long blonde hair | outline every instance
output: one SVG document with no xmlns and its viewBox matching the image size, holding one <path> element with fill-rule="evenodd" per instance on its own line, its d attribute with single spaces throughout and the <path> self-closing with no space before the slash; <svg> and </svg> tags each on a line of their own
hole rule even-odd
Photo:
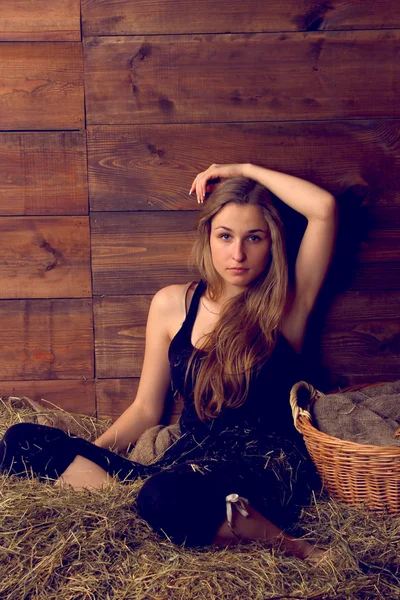
<svg viewBox="0 0 400 600">
<path fill-rule="evenodd" d="M 194 383 L 194 401 L 197 414 L 202 421 L 216 417 L 224 407 L 232 408 L 241 406 L 246 401 L 252 372 L 260 368 L 270 356 L 276 344 L 277 335 L 287 300 L 288 284 L 288 270 L 282 221 L 272 202 L 272 197 L 265 187 L 251 179 L 244 177 L 235 177 L 227 180 L 217 187 L 205 204 L 197 226 L 197 239 L 193 248 L 191 258 L 207 285 L 207 293 L 212 300 L 217 301 L 223 294 L 223 280 L 214 267 L 211 254 L 210 243 L 211 223 L 216 214 L 228 203 L 257 205 L 261 209 L 270 233 L 271 243 L 269 262 L 263 273 L 240 294 L 230 299 L 222 308 L 217 325 L 211 333 L 203 337 L 201 350 L 195 348 L 189 360 L 185 378 L 185 387 L 191 372 Z M 199 364 L 198 371 L 194 374 L 195 364 Z"/>
</svg>

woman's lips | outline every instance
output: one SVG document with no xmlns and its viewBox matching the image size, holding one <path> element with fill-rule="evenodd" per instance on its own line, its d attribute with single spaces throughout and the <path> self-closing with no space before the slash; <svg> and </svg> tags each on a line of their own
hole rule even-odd
<svg viewBox="0 0 400 600">
<path fill-rule="evenodd" d="M 244 273 L 249 269 L 242 268 L 231 268 L 227 269 L 229 270 L 233 273 L 242 274 L 240 273 Z"/>
</svg>

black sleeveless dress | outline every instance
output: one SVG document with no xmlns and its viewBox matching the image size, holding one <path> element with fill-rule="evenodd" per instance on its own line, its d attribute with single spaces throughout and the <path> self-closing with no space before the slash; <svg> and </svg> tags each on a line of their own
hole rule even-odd
<svg viewBox="0 0 400 600">
<path fill-rule="evenodd" d="M 238 408 L 224 410 L 218 417 L 207 424 L 202 423 L 196 413 L 193 400 L 193 382 L 189 379 L 186 390 L 184 390 L 184 380 L 188 361 L 194 349 L 190 340 L 201 297 L 207 286 L 202 280 L 197 286 L 192 299 L 187 316 L 180 329 L 171 342 L 168 356 L 171 368 L 171 378 L 173 391 L 180 394 L 184 399 L 184 406 L 180 421 L 181 432 L 191 432 L 198 439 L 208 435 L 219 436 L 223 430 L 232 428 L 242 431 L 251 429 L 260 442 L 271 434 L 297 439 L 301 443 L 302 438 L 294 427 L 289 401 L 290 389 L 297 381 L 308 378 L 306 363 L 280 333 L 275 349 L 268 361 L 251 381 L 248 397 L 244 405 Z"/>
<path fill-rule="evenodd" d="M 236 493 L 246 498 L 254 508 L 278 526 L 295 535 L 302 533 L 297 524 L 302 507 L 309 503 L 312 492 L 320 489 L 320 480 L 306 450 L 302 437 L 294 427 L 289 401 L 289 393 L 293 384 L 309 375 L 306 364 L 282 335 L 278 339 L 276 346 L 267 362 L 251 382 L 248 398 L 242 407 L 225 410 L 216 418 L 204 423 L 199 419 L 195 410 L 193 396 L 193 381 L 188 381 L 184 390 L 184 379 L 189 358 L 193 351 L 191 336 L 201 296 L 207 286 L 202 280 L 196 288 L 185 320 L 170 345 L 169 352 L 172 388 L 175 394 L 180 394 L 185 401 L 180 420 L 182 436 L 164 456 L 165 460 L 174 466 L 148 479 L 138 497 L 139 513 L 157 530 L 166 532 L 171 539 L 191 545 L 210 544 L 225 516 L 225 499 L 228 494 Z"/>
<path fill-rule="evenodd" d="M 122 456 L 55 428 L 27 423 L 18 424 L 9 428 L 0 444 L 0 471 L 21 476 L 35 476 L 42 480 L 57 479 L 78 454 L 85 457 L 125 483 L 141 478 L 147 478 L 138 496 L 137 505 L 139 513 L 156 531 L 167 534 L 172 541 L 190 546 L 203 546 L 211 543 L 225 516 L 225 499 L 228 494 L 236 493 L 248 499 L 252 506 L 278 526 L 297 534 L 295 527 L 302 507 L 309 503 L 312 492 L 320 487 L 320 482 L 301 437 L 294 427 L 289 402 L 289 393 L 293 384 L 309 376 L 304 362 L 281 334 L 268 361 L 251 381 L 248 398 L 243 406 L 233 409 L 226 409 L 216 418 L 203 423 L 196 414 L 193 398 L 193 380 L 184 391 L 184 378 L 189 358 L 193 351 L 191 336 L 201 296 L 207 287 L 202 280 L 196 288 L 185 320 L 169 346 L 172 390 L 184 397 L 184 406 L 180 420 L 181 436 L 156 464 L 142 465 L 126 459 Z"/>
</svg>

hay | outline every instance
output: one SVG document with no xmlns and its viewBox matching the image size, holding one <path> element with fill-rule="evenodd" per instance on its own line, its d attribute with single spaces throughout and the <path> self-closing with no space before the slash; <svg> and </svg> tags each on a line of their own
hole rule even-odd
<svg viewBox="0 0 400 600">
<path fill-rule="evenodd" d="M 10 600 L 95 600 L 232 600 L 311 599 L 366 600 L 382 598 L 393 600 L 400 599 L 400 518 L 351 508 L 332 501 L 319 502 L 303 511 L 302 525 L 309 540 L 323 546 L 331 546 L 340 558 L 313 567 L 298 559 L 284 555 L 275 548 L 268 548 L 258 542 L 226 548 L 187 549 L 173 545 L 168 539 L 160 538 L 136 513 L 134 502 L 141 485 L 140 480 L 127 486 L 113 480 L 104 490 L 75 491 L 68 486 L 58 487 L 33 480 L 0 477 L 0 598 Z M 14 422 L 30 418 L 25 415 L 18 414 L 0 404 L 0 422 L 3 430 Z M 103 431 L 105 424 L 80 415 L 86 429 Z"/>
</svg>

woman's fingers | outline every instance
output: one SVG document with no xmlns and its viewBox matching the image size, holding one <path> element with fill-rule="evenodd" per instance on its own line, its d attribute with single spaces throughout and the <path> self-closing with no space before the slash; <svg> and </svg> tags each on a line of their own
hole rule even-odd
<svg viewBox="0 0 400 600">
<path fill-rule="evenodd" d="M 195 190 L 198 203 L 205 201 L 203 200 L 212 193 L 220 182 L 220 178 L 211 172 L 211 169 L 214 169 L 214 165 L 204 172 L 199 173 L 194 180 L 189 191 L 190 196 Z"/>
<path fill-rule="evenodd" d="M 196 193 L 198 203 L 203 203 L 206 198 L 215 188 L 221 181 L 233 177 L 244 175 L 243 164 L 228 164 L 226 165 L 212 164 L 207 170 L 200 173 L 195 178 L 190 189 L 189 194 Z"/>
</svg>

